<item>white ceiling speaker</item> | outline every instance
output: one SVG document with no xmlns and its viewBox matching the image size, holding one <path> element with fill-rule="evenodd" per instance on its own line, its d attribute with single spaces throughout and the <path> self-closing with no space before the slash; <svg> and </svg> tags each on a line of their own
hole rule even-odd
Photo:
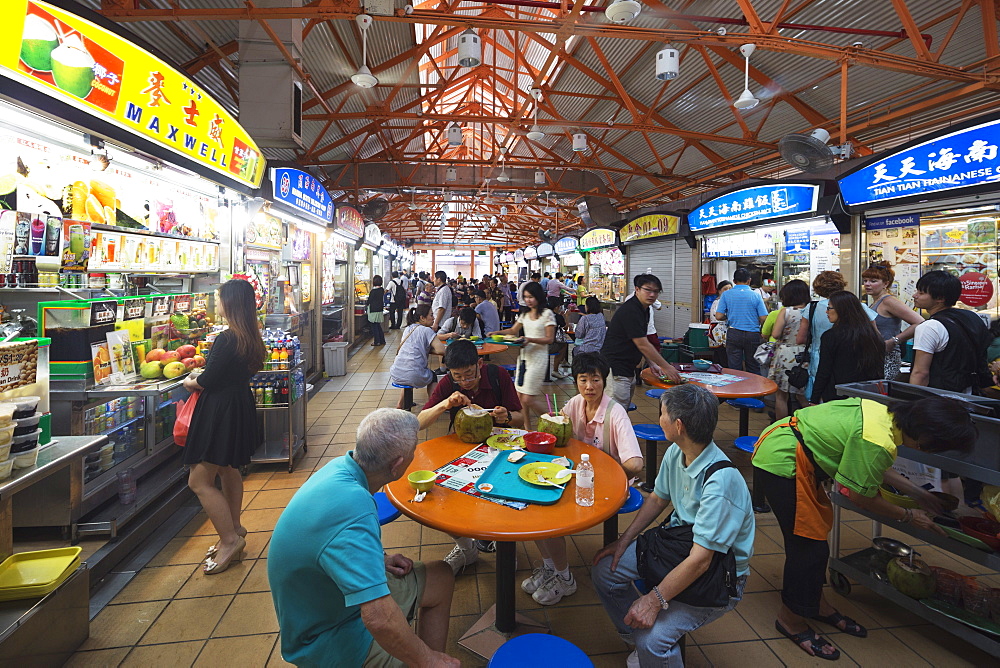
<svg viewBox="0 0 1000 668">
<path fill-rule="evenodd" d="M 617 24 L 624 24 L 636 18 L 641 11 L 642 5 L 635 0 L 616 0 L 605 9 L 605 16 L 611 22 Z"/>
<path fill-rule="evenodd" d="M 521 194 L 520 193 L 516 193 L 514 197 L 514 204 L 521 204 L 523 200 L 523 198 Z"/>
<path fill-rule="evenodd" d="M 363 50 L 362 61 L 362 65 L 356 73 L 350 77 L 354 84 L 362 88 L 371 88 L 378 84 L 378 79 L 372 73 L 367 64 L 367 30 L 371 26 L 373 21 L 372 17 L 366 14 L 359 14 L 355 20 L 362 34 L 362 46 Z"/>
<path fill-rule="evenodd" d="M 655 76 L 657 80 L 666 81 L 674 79 L 679 76 L 679 51 L 669 47 L 661 50 L 656 54 L 655 69 Z"/>
<path fill-rule="evenodd" d="M 849 158 L 852 152 L 851 144 L 847 143 L 841 146 L 833 147 L 826 145 L 831 135 L 825 129 L 817 128 L 808 134 L 800 133 L 793 133 L 785 136 L 779 142 L 779 151 L 784 160 L 801 171 L 808 173 L 814 173 L 823 171 L 832 165 L 835 156 L 845 159 Z"/>
<path fill-rule="evenodd" d="M 502 205 L 500 208 L 500 215 L 507 215 L 508 211 L 508 209 L 506 205 Z"/>
<path fill-rule="evenodd" d="M 449 127 L 447 134 L 447 138 L 449 146 L 455 147 L 463 145 L 463 134 L 461 126 L 454 124 Z"/>
<path fill-rule="evenodd" d="M 753 95 L 749 89 L 749 61 L 756 48 L 755 44 L 749 43 L 741 46 L 740 51 L 743 55 L 745 59 L 745 88 L 739 97 L 734 103 L 734 107 L 741 110 L 748 110 L 754 108 L 759 104 L 759 100 Z"/>
<path fill-rule="evenodd" d="M 575 152 L 582 152 L 587 150 L 588 140 L 588 135 L 583 132 L 578 132 L 572 134 L 572 150 Z"/>
<path fill-rule="evenodd" d="M 534 176 L 534 183 L 537 185 L 545 185 L 546 181 L 546 177 L 545 172 L 541 170 L 536 170 Z"/>
<path fill-rule="evenodd" d="M 478 67 L 482 62 L 482 53 L 480 39 L 478 35 L 470 28 L 465 31 L 459 36 L 458 51 L 458 64 L 462 67 Z"/>
<path fill-rule="evenodd" d="M 457 169 L 453 167 L 446 168 L 446 182 L 452 182 L 457 181 Z"/>
</svg>

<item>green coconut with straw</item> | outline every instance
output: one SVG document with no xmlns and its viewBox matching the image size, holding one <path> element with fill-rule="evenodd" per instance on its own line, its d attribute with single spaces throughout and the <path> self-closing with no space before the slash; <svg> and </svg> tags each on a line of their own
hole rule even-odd
<svg viewBox="0 0 1000 668">
<path fill-rule="evenodd" d="M 558 403 L 557 398 L 553 395 L 554 407 L 554 411 L 552 402 L 548 404 L 549 412 L 540 416 L 538 420 L 537 431 L 551 434 L 556 437 L 555 447 L 561 447 L 566 446 L 573 434 L 573 428 L 572 423 L 569 417 L 564 415 L 559 414 Z M 546 395 L 547 403 L 550 398 Z"/>
</svg>

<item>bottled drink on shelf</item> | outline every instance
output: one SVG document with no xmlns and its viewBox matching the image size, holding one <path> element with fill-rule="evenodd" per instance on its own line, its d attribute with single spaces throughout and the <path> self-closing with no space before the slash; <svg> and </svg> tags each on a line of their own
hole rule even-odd
<svg viewBox="0 0 1000 668">
<path fill-rule="evenodd" d="M 280 380 L 280 386 L 281 398 L 280 402 L 285 405 L 289 405 L 290 392 L 289 383 L 287 378 Z"/>
<path fill-rule="evenodd" d="M 588 507 L 593 506 L 594 502 L 594 470 L 590 460 L 589 454 L 582 454 L 580 463 L 577 467 L 576 482 L 576 501 L 577 505 Z"/>
</svg>

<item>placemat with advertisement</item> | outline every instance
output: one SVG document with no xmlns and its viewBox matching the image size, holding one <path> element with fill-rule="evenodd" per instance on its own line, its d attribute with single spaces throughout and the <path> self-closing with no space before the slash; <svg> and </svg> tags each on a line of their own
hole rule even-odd
<svg viewBox="0 0 1000 668">
<path fill-rule="evenodd" d="M 438 475 L 436 484 L 444 488 L 456 491 L 487 501 L 519 510 L 526 508 L 528 504 L 489 497 L 482 494 L 476 489 L 476 484 L 479 478 L 486 470 L 498 454 L 507 452 L 494 450 L 484 443 L 478 445 L 468 452 L 435 470 Z M 524 435 L 528 431 L 515 429 L 494 428 L 492 434 Z"/>
</svg>

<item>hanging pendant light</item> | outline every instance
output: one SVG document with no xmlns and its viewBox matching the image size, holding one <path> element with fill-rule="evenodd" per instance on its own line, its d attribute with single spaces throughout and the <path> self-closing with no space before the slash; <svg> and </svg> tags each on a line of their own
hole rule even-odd
<svg viewBox="0 0 1000 668">
<path fill-rule="evenodd" d="M 463 133 L 460 125 L 455 124 L 450 126 L 447 132 L 447 137 L 449 146 L 455 147 L 463 145 Z"/>
<path fill-rule="evenodd" d="M 480 39 L 478 35 L 470 28 L 465 31 L 459 36 L 458 51 L 458 64 L 462 67 L 476 67 L 482 64 L 482 53 Z"/>
<path fill-rule="evenodd" d="M 741 110 L 748 110 L 754 108 L 759 104 L 759 100 L 753 95 L 749 89 L 749 60 L 756 48 L 755 44 L 749 43 L 741 46 L 740 49 L 745 58 L 745 89 L 734 103 L 734 107 Z"/>
<path fill-rule="evenodd" d="M 577 132 L 572 135 L 572 150 L 575 152 L 582 152 L 587 150 L 588 136 L 585 132 Z"/>
<path fill-rule="evenodd" d="M 535 141 L 539 141 L 544 138 L 545 134 L 540 128 L 537 123 L 532 125 L 530 131 L 526 135 L 529 140 Z"/>
<path fill-rule="evenodd" d="M 362 65 L 356 73 L 350 77 L 354 84 L 362 88 L 371 88 L 378 84 L 378 80 L 367 66 L 367 31 L 373 21 L 372 17 L 366 14 L 359 14 L 355 20 L 362 34 L 362 47 L 363 51 L 362 60 Z"/>
</svg>

